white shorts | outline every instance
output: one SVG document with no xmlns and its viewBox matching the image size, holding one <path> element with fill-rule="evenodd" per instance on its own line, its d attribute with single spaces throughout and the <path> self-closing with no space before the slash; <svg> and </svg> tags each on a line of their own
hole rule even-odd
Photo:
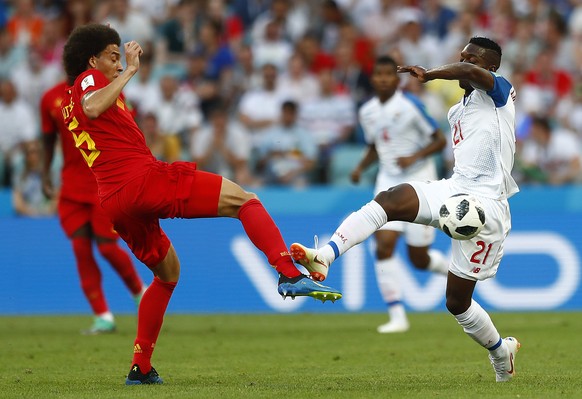
<svg viewBox="0 0 582 399">
<path fill-rule="evenodd" d="M 477 236 L 470 240 L 452 240 L 452 256 L 449 271 L 461 278 L 472 280 L 484 280 L 494 276 L 500 263 L 504 251 L 504 242 L 511 228 L 511 218 L 508 200 L 496 200 L 475 195 L 480 201 L 484 208 L 486 221 L 483 229 Z M 419 212 L 414 222 L 439 228 L 439 210 L 444 201 L 452 195 L 467 192 L 454 186 L 450 180 L 444 179 L 439 181 L 427 182 L 409 182 L 415 190 L 419 198 Z"/>
<path fill-rule="evenodd" d="M 434 241 L 436 233 L 435 228 L 425 225 L 412 223 L 401 221 L 389 221 L 378 230 L 386 230 L 399 232 L 403 234 L 407 245 L 415 247 L 423 247 L 430 246 Z M 394 176 L 385 174 L 380 171 L 377 177 L 374 193 L 374 197 L 379 193 L 397 185 L 412 180 L 432 180 L 436 179 L 436 170 L 433 163 L 427 163 L 425 167 L 413 173 L 404 174 L 399 176 Z"/>
</svg>

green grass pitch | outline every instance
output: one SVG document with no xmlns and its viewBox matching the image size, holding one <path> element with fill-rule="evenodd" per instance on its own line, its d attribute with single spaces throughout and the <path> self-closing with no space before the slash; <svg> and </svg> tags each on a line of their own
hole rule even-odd
<svg viewBox="0 0 582 399">
<path fill-rule="evenodd" d="M 517 337 L 523 343 L 516 362 L 517 376 L 509 383 L 497 384 L 486 352 L 464 334 L 452 316 L 445 313 L 416 313 L 410 315 L 412 329 L 406 334 L 382 335 L 375 332 L 376 326 L 386 321 L 384 314 L 199 315 L 167 315 L 152 363 L 166 382 L 161 386 L 123 386 L 124 378 L 129 369 L 136 321 L 135 316 L 117 316 L 118 332 L 110 335 L 81 336 L 78 331 L 91 323 L 89 316 L 0 317 L 0 398 L 92 398 L 254 398 L 307 399 L 332 398 L 582 398 L 582 313 L 560 313 L 494 313 L 492 317 L 501 333 Z"/>
</svg>

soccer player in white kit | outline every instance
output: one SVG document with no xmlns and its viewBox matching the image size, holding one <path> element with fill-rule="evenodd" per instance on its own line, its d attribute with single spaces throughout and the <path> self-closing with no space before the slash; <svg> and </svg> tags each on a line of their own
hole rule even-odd
<svg viewBox="0 0 582 399">
<path fill-rule="evenodd" d="M 509 381 L 514 375 L 514 358 L 521 344 L 513 337 L 502 338 L 487 313 L 472 297 L 476 282 L 494 276 L 503 255 L 503 244 L 512 226 L 508 198 L 519 190 L 511 175 L 515 150 L 515 91 L 509 81 L 496 73 L 500 65 L 502 52 L 498 44 L 488 38 L 472 37 L 461 53 L 460 62 L 450 64 L 428 70 L 419 66 L 398 66 L 398 72 L 407 73 L 423 82 L 436 79 L 457 80 L 465 92 L 461 101 L 450 109 L 448 117 L 450 123 L 455 163 L 452 178 L 429 182 L 412 182 L 401 184 L 379 193 L 373 200 L 346 218 L 337 229 L 329 243 L 319 249 L 311 249 L 296 243 L 290 247 L 293 258 L 309 270 L 314 277 L 325 278 L 331 263 L 349 249 L 367 238 L 389 221 L 398 220 L 438 227 L 439 208 L 446 199 L 457 193 L 468 193 L 477 197 L 483 205 L 486 217 L 485 226 L 475 238 L 463 241 L 452 240 L 452 257 L 447 278 L 446 306 L 470 337 L 489 351 L 489 357 L 494 369 L 497 382 Z"/>
<path fill-rule="evenodd" d="M 355 183 L 359 182 L 362 172 L 374 163 L 379 162 L 379 170 L 376 180 L 375 195 L 395 185 L 409 181 L 425 181 L 437 179 L 436 163 L 432 155 L 442 150 L 446 144 L 446 140 L 433 118 L 429 116 L 419 99 L 398 89 L 400 81 L 396 62 L 390 56 L 381 56 L 376 59 L 371 79 L 376 94 L 359 109 L 359 120 L 364 132 L 368 149 L 352 173 L 351 180 Z M 397 259 L 392 256 L 400 234 L 405 236 L 410 261 L 416 268 L 440 273 L 444 275 L 448 274 L 448 261 L 441 252 L 430 248 L 435 238 L 435 229 L 430 226 L 399 221 L 390 221 L 375 232 L 376 246 L 375 270 L 381 294 L 388 308 L 389 322 L 381 325 L 376 329 L 380 333 L 406 332 L 410 327 L 402 301 L 402 295 L 398 278 Z"/>
</svg>

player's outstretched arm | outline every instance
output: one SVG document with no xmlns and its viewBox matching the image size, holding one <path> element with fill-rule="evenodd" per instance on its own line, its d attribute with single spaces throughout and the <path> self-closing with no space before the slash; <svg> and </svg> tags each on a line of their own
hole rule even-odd
<svg viewBox="0 0 582 399">
<path fill-rule="evenodd" d="M 133 76 L 137 73 L 140 64 L 139 57 L 143 52 L 139 44 L 135 40 L 124 44 L 127 66 L 124 72 L 112 81 L 106 86 L 93 92 L 87 93 L 82 99 L 83 110 L 86 116 L 92 119 L 96 118 L 114 104 L 125 86 Z"/>
<path fill-rule="evenodd" d="M 420 66 L 399 66 L 397 70 L 400 73 L 408 73 L 422 82 L 426 82 L 437 79 L 450 80 L 468 80 L 474 88 L 489 90 L 493 89 L 494 85 L 494 78 L 490 71 L 476 65 L 466 62 L 459 62 L 445 65 L 428 70 Z"/>
</svg>

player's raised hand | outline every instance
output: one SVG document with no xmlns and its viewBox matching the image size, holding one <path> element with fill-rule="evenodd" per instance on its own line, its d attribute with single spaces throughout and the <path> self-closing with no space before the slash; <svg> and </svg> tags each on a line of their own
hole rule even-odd
<svg viewBox="0 0 582 399">
<path fill-rule="evenodd" d="M 143 51 L 140 45 L 135 41 L 131 41 L 124 44 L 124 48 L 126 60 L 127 67 L 135 67 L 135 69 L 139 69 L 140 62 L 139 57 L 142 55 Z"/>
<path fill-rule="evenodd" d="M 426 76 L 427 71 L 428 70 L 423 67 L 419 66 L 398 66 L 397 68 L 397 72 L 400 73 L 408 73 L 422 82 L 427 82 L 428 80 Z"/>
</svg>

